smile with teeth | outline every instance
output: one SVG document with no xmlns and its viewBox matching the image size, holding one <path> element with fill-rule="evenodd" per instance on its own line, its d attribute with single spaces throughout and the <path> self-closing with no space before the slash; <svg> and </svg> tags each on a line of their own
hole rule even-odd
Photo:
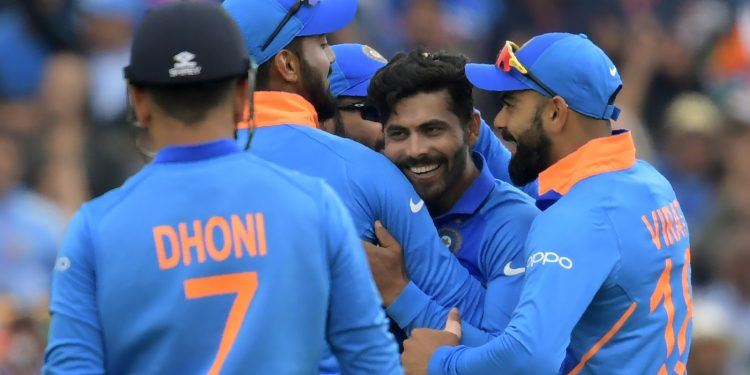
<svg viewBox="0 0 750 375">
<path fill-rule="evenodd" d="M 440 164 L 436 162 L 436 164 L 425 165 L 421 166 L 413 166 L 409 167 L 409 169 L 412 173 L 419 174 L 423 174 L 431 172 L 439 168 Z"/>
</svg>

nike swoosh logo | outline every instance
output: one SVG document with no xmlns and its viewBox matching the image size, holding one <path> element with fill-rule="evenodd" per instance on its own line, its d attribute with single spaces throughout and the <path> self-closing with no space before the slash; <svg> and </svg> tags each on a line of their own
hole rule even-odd
<svg viewBox="0 0 750 375">
<path fill-rule="evenodd" d="M 417 213 L 422 209 L 424 205 L 424 201 L 420 199 L 417 203 L 413 202 L 414 201 L 410 198 L 409 202 L 410 208 L 412 213 Z"/>
<path fill-rule="evenodd" d="M 617 68 L 613 66 L 609 70 L 610 75 L 614 77 L 617 73 Z"/>
<path fill-rule="evenodd" d="M 519 275 L 525 272 L 525 267 L 516 268 L 512 268 L 511 266 L 511 262 L 508 262 L 505 266 L 503 271 L 506 277 L 507 276 L 514 276 Z"/>
</svg>

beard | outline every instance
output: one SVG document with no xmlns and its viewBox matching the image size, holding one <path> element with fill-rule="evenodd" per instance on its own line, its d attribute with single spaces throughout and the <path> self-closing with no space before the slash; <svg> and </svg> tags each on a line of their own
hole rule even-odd
<svg viewBox="0 0 750 375">
<path fill-rule="evenodd" d="M 426 184 L 416 181 L 412 181 L 408 173 L 403 172 L 412 184 L 415 190 L 426 203 L 430 207 L 440 206 L 439 202 L 455 185 L 461 183 L 461 178 L 471 157 L 467 145 L 459 149 L 454 155 L 431 155 L 418 158 L 406 158 L 396 162 L 396 165 L 403 171 L 412 166 L 428 165 L 433 164 L 440 164 L 443 169 L 441 178 L 433 184 Z"/>
<path fill-rule="evenodd" d="M 303 96 L 312 104 L 316 111 L 318 116 L 318 121 L 321 122 L 334 118 L 336 111 L 336 99 L 331 95 L 327 85 L 328 77 L 320 77 L 315 70 L 307 62 L 304 58 L 301 59 L 301 69 Z"/>
<path fill-rule="evenodd" d="M 512 157 L 509 164 L 509 175 L 514 185 L 519 186 L 524 186 L 534 181 L 538 178 L 539 174 L 550 166 L 551 142 L 549 138 L 545 133 L 542 125 L 541 116 L 541 107 L 536 110 L 531 128 L 527 129 L 523 134 L 515 139 L 516 145 L 516 152 Z"/>
</svg>

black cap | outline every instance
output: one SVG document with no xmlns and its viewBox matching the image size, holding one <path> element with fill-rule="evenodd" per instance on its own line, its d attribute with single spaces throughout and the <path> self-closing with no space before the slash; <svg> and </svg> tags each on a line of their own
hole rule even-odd
<svg viewBox="0 0 750 375">
<path fill-rule="evenodd" d="M 156 85 L 173 85 L 206 82 L 247 75 L 250 68 L 250 59 L 240 31 L 234 20 L 218 4 L 202 1 L 182 1 L 167 4 L 153 8 L 145 16 L 142 23 L 135 34 L 129 66 L 124 69 L 125 78 L 133 83 Z"/>
</svg>

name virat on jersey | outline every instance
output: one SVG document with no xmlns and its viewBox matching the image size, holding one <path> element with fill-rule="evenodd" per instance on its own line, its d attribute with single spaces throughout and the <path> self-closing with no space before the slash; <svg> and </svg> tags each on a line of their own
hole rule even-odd
<svg viewBox="0 0 750 375">
<path fill-rule="evenodd" d="M 265 256 L 267 252 L 265 224 L 263 213 L 249 213 L 244 215 L 233 214 L 228 219 L 221 216 L 213 216 L 206 220 L 193 220 L 191 224 L 180 222 L 177 226 L 169 225 L 160 225 L 153 228 L 153 234 L 156 256 L 160 270 L 166 270 L 176 267 L 181 263 L 185 266 L 190 266 L 195 259 L 199 263 L 203 263 L 209 258 L 214 261 L 219 262 L 225 261 L 233 255 L 236 260 L 245 256 L 251 257 Z"/>
</svg>

